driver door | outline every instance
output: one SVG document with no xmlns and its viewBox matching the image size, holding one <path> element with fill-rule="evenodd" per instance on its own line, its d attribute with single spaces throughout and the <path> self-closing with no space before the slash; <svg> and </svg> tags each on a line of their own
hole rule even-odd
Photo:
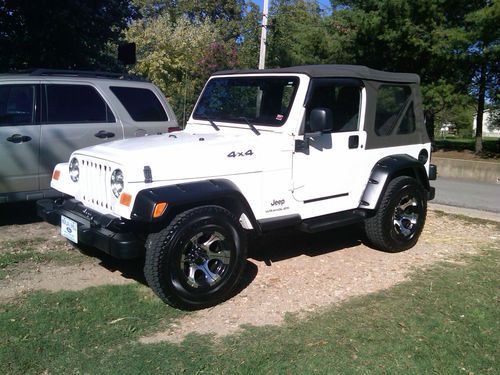
<svg viewBox="0 0 500 375">
<path fill-rule="evenodd" d="M 323 214 L 343 211 L 357 207 L 366 179 L 362 172 L 362 165 L 366 135 L 364 131 L 360 131 L 360 116 L 362 85 L 361 81 L 350 79 L 319 79 L 312 82 L 306 106 L 306 116 L 304 129 L 306 149 L 302 151 L 298 150 L 294 153 L 293 168 L 293 195 L 296 200 L 303 203 L 305 208 L 311 208 L 305 216 L 319 216 Z M 310 114 L 315 108 L 325 109 L 332 112 L 331 123 L 322 133 L 311 133 Z"/>
</svg>

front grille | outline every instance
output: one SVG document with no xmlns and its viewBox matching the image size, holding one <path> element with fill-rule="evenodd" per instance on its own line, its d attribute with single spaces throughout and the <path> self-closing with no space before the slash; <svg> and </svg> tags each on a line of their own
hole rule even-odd
<svg viewBox="0 0 500 375">
<path fill-rule="evenodd" d="M 80 189 L 81 199 L 85 205 L 98 209 L 100 211 L 111 211 L 117 200 L 111 190 L 111 174 L 114 169 L 108 162 L 98 159 L 83 156 L 79 158 L 80 174 Z"/>
</svg>

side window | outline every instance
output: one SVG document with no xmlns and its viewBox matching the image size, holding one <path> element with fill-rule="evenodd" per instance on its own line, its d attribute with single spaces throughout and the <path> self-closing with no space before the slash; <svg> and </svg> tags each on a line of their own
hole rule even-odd
<svg viewBox="0 0 500 375">
<path fill-rule="evenodd" d="M 106 103 L 94 87 L 85 85 L 46 84 L 47 106 L 47 119 L 48 123 L 96 123 L 115 122 L 115 118 Z"/>
<path fill-rule="evenodd" d="M 0 126 L 19 125 L 29 125 L 34 123 L 34 85 L 0 85 Z"/>
<path fill-rule="evenodd" d="M 378 136 L 388 136 L 392 134 L 409 134 L 415 132 L 415 118 L 411 93 L 411 88 L 408 86 L 401 86 L 383 85 L 378 89 L 375 125 L 375 131 Z"/>
<path fill-rule="evenodd" d="M 310 96 L 307 107 L 306 118 L 306 127 L 305 132 L 309 132 L 309 119 L 311 111 L 316 108 L 324 108 L 332 110 L 332 129 L 333 132 L 346 132 L 358 130 L 359 126 L 360 99 L 361 93 L 362 83 L 356 80 L 326 79 L 313 82 L 312 90 Z"/>
<path fill-rule="evenodd" d="M 138 122 L 155 121 L 168 121 L 168 117 L 163 107 L 155 94 L 149 89 L 125 87 L 114 86 L 110 88 L 125 108 L 133 120 Z"/>
</svg>

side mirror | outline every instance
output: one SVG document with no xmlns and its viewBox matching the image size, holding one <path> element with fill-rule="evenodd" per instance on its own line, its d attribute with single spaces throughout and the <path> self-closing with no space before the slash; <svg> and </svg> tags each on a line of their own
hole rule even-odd
<svg viewBox="0 0 500 375">
<path fill-rule="evenodd" d="M 333 127 L 333 116 L 331 110 L 327 108 L 316 108 L 311 111 L 309 120 L 310 128 L 312 132 L 324 132 L 331 131 Z"/>
</svg>

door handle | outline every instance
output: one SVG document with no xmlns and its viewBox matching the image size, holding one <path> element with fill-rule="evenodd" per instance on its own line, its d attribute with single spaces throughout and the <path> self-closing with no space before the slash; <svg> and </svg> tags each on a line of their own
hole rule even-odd
<svg viewBox="0 0 500 375">
<path fill-rule="evenodd" d="M 95 137 L 103 139 L 108 138 L 112 138 L 116 135 L 112 132 L 108 132 L 104 130 L 100 130 L 99 132 L 95 134 Z"/>
<path fill-rule="evenodd" d="M 359 136 L 357 135 L 353 135 L 349 137 L 348 141 L 348 145 L 349 149 L 354 149 L 359 147 Z"/>
<path fill-rule="evenodd" d="M 13 135 L 7 138 L 6 140 L 10 142 L 20 144 L 18 143 L 23 143 L 31 141 L 32 138 L 28 136 L 24 136 L 19 134 L 13 134 Z"/>
</svg>

